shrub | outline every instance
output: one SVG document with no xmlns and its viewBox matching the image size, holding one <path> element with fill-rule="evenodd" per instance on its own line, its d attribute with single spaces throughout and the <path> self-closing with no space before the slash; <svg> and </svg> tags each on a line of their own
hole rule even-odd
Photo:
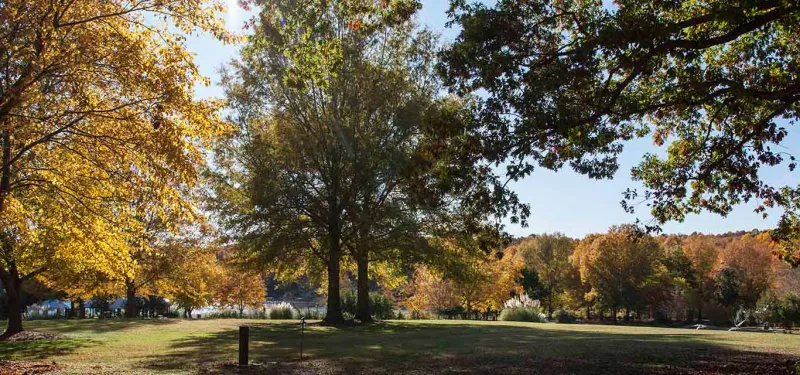
<svg viewBox="0 0 800 375">
<path fill-rule="evenodd" d="M 555 316 L 555 319 L 557 323 L 563 323 L 568 324 L 573 323 L 576 321 L 576 317 L 570 312 L 565 310 L 558 310 Z"/>
<path fill-rule="evenodd" d="M 382 293 L 374 292 L 370 294 L 370 314 L 375 319 L 382 320 L 395 318 L 394 311 L 395 305 L 393 300 Z M 342 310 L 346 318 L 350 319 L 354 318 L 357 313 L 357 297 L 356 292 L 352 290 L 349 290 L 342 294 Z"/>
<path fill-rule="evenodd" d="M 240 318 L 239 312 L 237 310 L 228 309 L 224 310 L 220 310 L 207 312 L 203 314 L 200 314 L 203 319 L 235 319 Z"/>
<path fill-rule="evenodd" d="M 504 321 L 512 321 L 535 322 L 545 322 L 545 315 L 541 311 L 541 309 L 533 307 L 517 307 L 515 308 L 507 308 L 502 311 L 500 315 L 500 319 Z"/>
<path fill-rule="evenodd" d="M 545 314 L 542 313 L 540 301 L 532 299 L 526 294 L 522 294 L 511 298 L 504 303 L 504 308 L 500 315 L 500 319 L 506 321 L 545 322 Z"/>
<path fill-rule="evenodd" d="M 275 308 L 269 310 L 269 319 L 282 319 L 286 320 L 290 319 L 294 319 L 294 313 L 293 309 L 285 307 Z"/>
<path fill-rule="evenodd" d="M 270 319 L 282 319 L 286 320 L 295 318 L 294 310 L 291 304 L 283 302 L 277 305 L 270 307 L 268 315 Z"/>
<path fill-rule="evenodd" d="M 370 312 L 373 318 L 380 320 L 390 319 L 394 318 L 394 311 L 395 305 L 393 300 L 387 296 L 381 293 L 370 293 Z"/>
<path fill-rule="evenodd" d="M 758 304 L 762 306 L 757 307 L 757 314 L 760 321 L 790 329 L 795 326 L 800 325 L 800 297 L 790 295 L 781 299 L 774 296 L 770 296 L 762 299 Z"/>
<path fill-rule="evenodd" d="M 308 308 L 302 309 L 302 308 L 298 310 L 301 317 L 303 317 L 308 320 L 320 320 L 324 318 L 326 311 L 324 308 L 313 307 L 315 308 Z"/>
<path fill-rule="evenodd" d="M 201 311 L 203 310 L 196 310 L 192 312 L 192 316 L 194 317 L 199 315 L 202 319 L 239 319 L 243 318 L 252 319 L 267 319 L 267 314 L 263 309 L 245 308 L 244 311 L 240 314 L 239 310 L 235 308 L 220 308 L 220 309 Z"/>
<path fill-rule="evenodd" d="M 348 290 L 341 294 L 341 306 L 343 315 L 347 319 L 353 319 L 357 312 L 357 296 L 355 290 Z"/>
<path fill-rule="evenodd" d="M 800 297 L 796 296 L 791 296 L 786 298 L 781 305 L 777 310 L 781 325 L 786 328 L 791 328 L 800 325 Z"/>
</svg>

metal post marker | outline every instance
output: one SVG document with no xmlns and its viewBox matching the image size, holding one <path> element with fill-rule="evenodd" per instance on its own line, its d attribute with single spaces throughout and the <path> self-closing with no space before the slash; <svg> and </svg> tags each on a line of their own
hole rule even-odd
<svg viewBox="0 0 800 375">
<path fill-rule="evenodd" d="M 303 346 L 304 334 L 304 330 L 306 323 L 305 318 L 303 315 L 301 318 L 301 332 L 300 351 L 300 356 L 301 362 L 303 359 Z"/>
</svg>

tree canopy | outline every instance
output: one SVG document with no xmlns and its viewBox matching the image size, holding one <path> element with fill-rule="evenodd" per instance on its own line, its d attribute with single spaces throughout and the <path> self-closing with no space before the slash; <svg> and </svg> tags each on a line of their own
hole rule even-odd
<svg viewBox="0 0 800 375">
<path fill-rule="evenodd" d="M 420 4 L 414 1 L 364 1 L 352 2 L 274 2 L 263 5 L 255 30 L 242 52 L 241 59 L 233 62 L 224 82 L 232 110 L 231 120 L 240 130 L 229 141 L 219 145 L 213 175 L 215 187 L 212 202 L 243 252 L 260 261 L 306 265 L 327 274 L 328 300 L 328 322 L 340 323 L 339 276 L 343 257 L 351 257 L 358 265 L 359 319 L 368 321 L 368 265 L 371 260 L 412 262 L 422 260 L 435 243 L 431 236 L 473 236 L 488 229 L 485 221 L 492 213 L 513 215 L 520 221 L 528 210 L 487 168 L 479 165 L 481 157 L 463 130 L 479 126 L 472 115 L 471 99 L 440 95 L 441 83 L 434 70 L 437 37 L 425 29 L 419 29 L 412 19 Z"/>
<path fill-rule="evenodd" d="M 536 166 L 560 170 L 565 164 L 592 178 L 609 178 L 618 170 L 618 157 L 627 140 L 648 136 L 666 154 L 650 153 L 632 171 L 632 177 L 643 184 L 646 191 L 627 190 L 622 207 L 630 211 L 645 200 L 657 225 L 705 210 L 725 216 L 738 203 L 756 200 L 756 212 L 765 215 L 770 206 L 784 209 L 775 237 L 784 241 L 783 258 L 797 266 L 798 186 L 779 186 L 760 177 L 769 167 L 796 168 L 795 157 L 781 145 L 800 114 L 799 53 L 800 9 L 795 1 L 617 1 L 608 7 L 599 1 L 531 1 L 499 0 L 495 6 L 452 0 L 451 23 L 463 27 L 454 44 L 443 50 L 440 70 L 454 90 L 463 94 L 480 90 L 486 94 L 481 117 L 486 131 L 475 135 L 488 145 L 484 149 L 490 159 L 506 163 L 511 176 L 529 175 Z"/>
<path fill-rule="evenodd" d="M 183 199 L 183 189 L 197 183 L 199 167 L 205 162 L 201 150 L 226 128 L 216 114 L 218 103 L 193 98 L 193 85 L 203 81 L 185 45 L 185 32 L 209 32 L 223 39 L 229 38 L 216 12 L 222 9 L 220 3 L 183 0 L 103 1 L 26 1 L 5 1 L 0 9 L 0 54 L 4 68 L 0 74 L 0 125 L 2 133 L 2 167 L 0 171 L 0 240 L 3 250 L 0 260 L 0 276 L 13 309 L 6 335 L 22 330 L 18 294 L 21 282 L 55 266 L 92 269 L 118 275 L 133 243 L 128 240 L 143 229 L 135 208 L 130 206 L 143 189 L 153 193 L 150 209 L 157 217 L 170 210 L 191 216 L 192 207 Z"/>
<path fill-rule="evenodd" d="M 608 234 L 587 237 L 575 248 L 574 261 L 580 270 L 581 280 L 592 287 L 589 296 L 614 312 L 612 316 L 616 319 L 616 311 L 623 306 L 629 312 L 647 304 L 649 289 L 657 285 L 661 277 L 667 272 L 663 264 L 664 254 L 660 245 L 651 237 L 643 235 L 634 228 L 626 227 L 612 227 Z"/>
<path fill-rule="evenodd" d="M 537 274 L 537 278 L 543 287 L 546 301 L 548 306 L 548 319 L 552 319 L 555 303 L 554 299 L 559 297 L 563 290 L 563 285 L 571 269 L 570 258 L 573 252 L 574 245 L 573 240 L 559 233 L 545 234 L 526 239 L 517 247 L 525 261 L 526 267 Z"/>
</svg>

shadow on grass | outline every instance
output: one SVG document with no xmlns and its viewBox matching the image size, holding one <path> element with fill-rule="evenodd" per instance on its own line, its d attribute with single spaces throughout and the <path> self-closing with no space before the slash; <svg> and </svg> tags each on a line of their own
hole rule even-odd
<svg viewBox="0 0 800 375">
<path fill-rule="evenodd" d="M 680 373 L 786 373 L 797 358 L 785 355 L 733 349 L 714 344 L 690 333 L 670 335 L 613 333 L 578 331 L 555 331 L 532 326 L 528 327 L 497 325 L 437 324 L 393 322 L 369 326 L 338 328 L 313 326 L 306 329 L 304 341 L 305 362 L 299 360 L 300 333 L 298 324 L 260 324 L 251 326 L 250 358 L 252 362 L 270 364 L 249 371 L 253 373 L 398 373 L 431 373 L 454 372 L 481 373 L 567 373 L 585 374 L 602 373 L 632 374 L 651 373 L 673 374 Z M 237 331 L 229 330 L 211 334 L 194 336 L 174 341 L 169 354 L 150 357 L 141 364 L 145 369 L 156 370 L 198 369 L 205 373 L 239 373 L 234 367 L 213 365 L 224 361 L 231 363 L 237 356 Z"/>
<path fill-rule="evenodd" d="M 110 318 L 108 319 L 74 319 L 52 320 L 43 321 L 37 320 L 29 321 L 25 322 L 25 328 L 35 331 L 39 330 L 39 322 L 46 324 L 46 328 L 43 327 L 42 331 L 64 334 L 85 333 L 97 334 L 128 330 L 133 330 L 148 326 L 158 326 L 174 324 L 180 322 L 180 319 L 152 319 L 130 318 Z"/>
<path fill-rule="evenodd" d="M 10 342 L 0 342 L 0 359 L 14 360 L 19 359 L 23 359 L 27 360 L 34 359 L 49 359 L 53 356 L 68 354 L 81 348 L 97 345 L 99 343 L 86 339 L 64 338 L 58 338 L 56 339 L 44 339 L 28 341 Z"/>
</svg>

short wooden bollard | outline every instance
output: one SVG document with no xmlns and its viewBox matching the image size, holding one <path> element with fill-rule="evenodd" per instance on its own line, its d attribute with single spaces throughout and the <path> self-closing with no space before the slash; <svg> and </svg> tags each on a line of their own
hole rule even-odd
<svg viewBox="0 0 800 375">
<path fill-rule="evenodd" d="M 239 326 L 239 360 L 238 364 L 240 367 L 244 367 L 248 366 L 249 358 L 249 326 Z"/>
</svg>

